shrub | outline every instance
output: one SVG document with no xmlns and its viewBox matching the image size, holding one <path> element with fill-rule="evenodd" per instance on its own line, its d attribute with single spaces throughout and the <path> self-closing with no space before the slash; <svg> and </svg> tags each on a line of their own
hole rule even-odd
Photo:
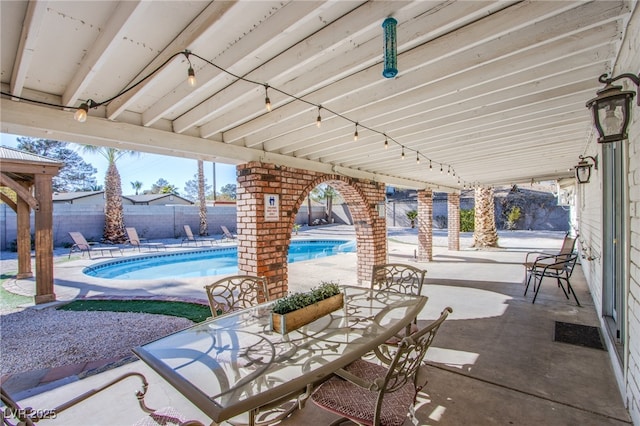
<svg viewBox="0 0 640 426">
<path fill-rule="evenodd" d="M 474 232 L 474 217 L 475 213 L 474 209 L 470 209 L 466 210 L 462 209 L 464 210 L 460 210 L 460 232 Z"/>
</svg>

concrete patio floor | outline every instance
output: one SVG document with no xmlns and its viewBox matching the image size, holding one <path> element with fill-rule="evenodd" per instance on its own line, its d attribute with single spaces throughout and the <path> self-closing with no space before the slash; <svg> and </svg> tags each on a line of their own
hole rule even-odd
<svg viewBox="0 0 640 426">
<path fill-rule="evenodd" d="M 531 304 L 532 294 L 524 295 L 522 262 L 527 251 L 560 248 L 562 233 L 516 231 L 499 234 L 501 248 L 481 251 L 468 248 L 470 241 L 469 235 L 462 236 L 460 252 L 446 250 L 446 235 L 436 233 L 433 263 L 416 262 L 417 239 L 416 230 L 389 229 L 389 261 L 416 264 L 428 270 L 424 293 L 430 300 L 418 319 L 423 324 L 435 319 L 444 307 L 451 306 L 454 312 L 442 327 L 427 356 L 426 366 L 421 371 L 429 380 L 416 405 L 418 425 L 618 425 L 631 423 L 618 389 L 607 351 L 553 341 L 555 321 L 598 326 L 598 318 L 581 270 L 577 266 L 571 281 L 582 305 L 578 307 L 572 299 L 568 301 L 553 281 L 545 281 L 535 304 Z M 151 407 L 174 406 L 191 418 L 207 423 L 207 418 L 140 360 L 81 379 L 69 378 L 42 387 L 21 392 L 17 395 L 23 406 L 50 408 L 127 371 L 140 371 L 151 381 L 147 401 Z M 172 281 L 170 287 L 153 282 L 122 285 L 116 280 L 99 280 L 78 274 L 79 266 L 105 260 L 101 258 L 94 261 L 80 259 L 56 264 L 56 292 L 59 298 L 115 294 L 148 296 L 167 295 L 182 298 L 205 298 L 200 282 Z M 133 423 L 141 414 L 133 394 L 138 385 L 134 381 L 124 382 L 43 424 L 86 425 L 124 425 Z M 356 260 L 355 253 L 289 264 L 291 290 L 303 290 L 326 280 L 337 280 L 342 284 L 356 285 Z M 335 417 L 310 404 L 283 421 L 281 425 L 326 425 Z M 340 237 L 354 238 L 353 227 L 336 226 L 313 229 L 296 238 Z M 29 292 L 30 280 L 15 281 L 15 289 Z"/>
</svg>

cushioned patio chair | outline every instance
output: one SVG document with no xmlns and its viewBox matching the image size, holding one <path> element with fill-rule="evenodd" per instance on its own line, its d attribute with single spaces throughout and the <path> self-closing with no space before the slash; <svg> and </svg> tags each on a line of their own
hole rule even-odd
<svg viewBox="0 0 640 426">
<path fill-rule="evenodd" d="M 223 232 L 223 239 L 232 241 L 237 240 L 237 236 L 231 233 L 227 227 L 225 226 L 221 226 L 221 228 Z"/>
<path fill-rule="evenodd" d="M 74 243 L 71 248 L 69 254 L 69 259 L 73 252 L 78 251 L 84 256 L 85 251 L 91 260 L 91 252 L 100 251 L 103 256 L 104 252 L 108 252 L 113 258 L 113 252 L 118 252 L 122 255 L 122 251 L 119 246 L 111 245 L 103 245 L 98 243 L 92 242 L 88 242 L 83 235 L 79 232 L 69 232 L 69 234 L 72 239 Z"/>
<path fill-rule="evenodd" d="M 139 237 L 137 231 L 135 227 L 127 227 L 125 228 L 128 238 L 128 242 L 134 249 L 137 248 L 140 252 L 142 247 L 144 247 L 158 251 L 162 248 L 166 249 L 165 244 L 158 242 L 149 242 L 145 239 Z"/>
<path fill-rule="evenodd" d="M 417 374 L 422 362 L 442 323 L 453 310 L 448 306 L 442 312 L 440 317 L 426 327 L 402 339 L 398 346 L 393 358 L 387 366 L 361 359 L 336 372 L 334 377 L 320 385 L 311 396 L 313 402 L 321 408 L 342 416 L 330 425 L 336 425 L 348 420 L 364 425 L 399 426 L 405 424 L 407 417 L 413 410 L 417 394 L 426 384 L 418 385 Z"/>
<path fill-rule="evenodd" d="M 216 281 L 210 284 L 205 286 L 212 314 L 214 317 L 238 310 L 250 307 L 265 302 L 269 300 L 267 282 L 266 278 L 246 275 L 234 275 Z"/>
<path fill-rule="evenodd" d="M 205 237 L 195 236 L 192 231 L 190 225 L 183 225 L 185 236 L 182 240 L 181 245 L 185 243 L 193 242 L 197 246 L 199 242 L 209 242 L 212 246 L 218 243 L 215 238 L 209 238 Z"/>
<path fill-rule="evenodd" d="M 157 410 L 152 409 L 147 406 L 144 400 L 148 387 L 148 382 L 145 376 L 136 372 L 131 372 L 122 375 L 99 387 L 90 390 L 56 407 L 47 407 L 42 409 L 30 408 L 21 408 L 11 396 L 0 386 L 0 397 L 2 404 L 3 424 L 11 426 L 32 426 L 42 419 L 55 418 L 64 411 L 83 402 L 116 384 L 131 377 L 138 377 L 142 382 L 140 390 L 134 393 L 143 412 L 149 414 L 141 418 L 133 420 L 136 426 L 157 425 L 203 426 L 201 422 L 194 420 L 186 420 L 183 415 L 172 407 L 167 407 Z M 92 424 L 91 418 L 86 418 L 83 423 Z"/>
</svg>

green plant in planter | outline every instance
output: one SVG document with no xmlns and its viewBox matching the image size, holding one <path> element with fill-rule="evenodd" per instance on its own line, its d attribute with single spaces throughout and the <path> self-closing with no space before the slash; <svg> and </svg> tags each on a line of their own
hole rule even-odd
<svg viewBox="0 0 640 426">
<path fill-rule="evenodd" d="M 341 293 L 339 285 L 331 282 L 322 282 L 320 286 L 316 288 L 312 288 L 308 293 L 294 293 L 277 300 L 272 307 L 272 312 L 278 314 L 286 314 L 295 311 Z"/>
</svg>

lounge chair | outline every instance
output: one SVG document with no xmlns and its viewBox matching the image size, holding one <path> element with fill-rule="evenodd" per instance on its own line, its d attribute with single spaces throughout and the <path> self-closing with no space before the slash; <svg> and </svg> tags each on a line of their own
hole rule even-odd
<svg viewBox="0 0 640 426">
<path fill-rule="evenodd" d="M 237 236 L 233 235 L 226 226 L 221 226 L 221 228 L 223 232 L 223 239 L 225 240 L 229 240 L 234 241 L 232 240 L 237 240 Z"/>
<path fill-rule="evenodd" d="M 199 237 L 194 236 L 194 235 L 190 227 L 190 225 L 184 225 L 185 236 L 182 240 L 181 245 L 182 246 L 186 241 L 187 243 L 192 242 L 197 246 L 198 245 L 198 241 L 203 241 L 201 242 L 208 241 L 213 247 L 213 245 L 218 243 L 216 239 L 215 238 Z"/>
<path fill-rule="evenodd" d="M 137 231 L 135 227 L 126 227 L 126 231 L 128 238 L 128 242 L 135 250 L 136 246 L 140 252 L 141 247 L 146 247 L 150 249 L 155 248 L 158 252 L 162 248 L 167 249 L 162 242 L 155 243 L 149 242 L 145 239 L 138 236 Z"/>
<path fill-rule="evenodd" d="M 91 260 L 91 252 L 100 251 L 103 256 L 105 251 L 109 253 L 114 258 L 113 253 L 117 251 L 122 255 L 122 251 L 119 246 L 111 245 L 103 245 L 98 243 L 92 242 L 88 242 L 83 235 L 79 232 L 69 232 L 69 234 L 72 239 L 74 243 L 71 248 L 69 254 L 69 259 L 71 254 L 75 251 L 80 251 L 83 257 L 85 251 Z"/>
</svg>

